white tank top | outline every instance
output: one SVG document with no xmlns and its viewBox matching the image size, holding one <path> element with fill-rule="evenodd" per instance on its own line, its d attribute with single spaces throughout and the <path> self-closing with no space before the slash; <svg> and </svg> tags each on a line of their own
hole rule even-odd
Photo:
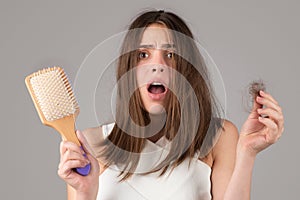
<svg viewBox="0 0 300 200">
<path fill-rule="evenodd" d="M 190 164 L 188 158 L 171 172 L 171 174 L 169 169 L 163 176 L 159 177 L 160 171 L 146 175 L 141 175 L 137 173 L 134 174 L 129 178 L 122 182 L 119 182 L 119 176 L 120 171 L 117 166 L 111 166 L 104 171 L 99 177 L 99 188 L 97 200 L 176 200 L 211 200 L 211 184 L 210 180 L 211 172 L 211 168 L 205 163 L 198 159 L 197 154 L 192 160 Z M 145 172 L 150 169 L 163 159 L 167 154 L 169 141 L 164 137 L 154 143 L 148 140 L 141 154 L 139 163 L 135 172 Z M 110 133 L 114 125 L 115 124 L 111 124 L 102 126 L 103 133 L 105 138 Z"/>
</svg>

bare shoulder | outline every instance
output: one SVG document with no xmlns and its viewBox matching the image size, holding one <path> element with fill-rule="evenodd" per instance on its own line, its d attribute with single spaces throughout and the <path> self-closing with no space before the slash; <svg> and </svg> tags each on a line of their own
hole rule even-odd
<svg viewBox="0 0 300 200">
<path fill-rule="evenodd" d="M 231 122 L 227 120 L 224 120 L 223 129 L 220 129 L 221 133 L 220 134 L 217 142 L 213 148 L 212 153 L 212 157 L 213 161 L 212 170 L 211 180 L 212 184 L 212 194 L 215 199 L 222 199 L 233 172 L 234 170 L 236 154 L 236 149 L 239 136 L 238 131 L 235 125 Z"/>
<path fill-rule="evenodd" d="M 98 127 L 94 127 L 88 128 L 83 130 L 82 132 L 86 134 L 92 133 L 96 133 L 100 131 L 102 132 L 102 126 L 96 126 Z"/>
<path fill-rule="evenodd" d="M 211 168 L 216 166 L 215 164 L 220 161 L 220 159 L 224 158 L 227 156 L 234 156 L 235 154 L 236 147 L 238 138 L 238 131 L 235 125 L 231 122 L 227 120 L 224 120 L 222 126 L 219 131 L 221 132 L 217 134 L 216 142 L 211 151 L 203 158 L 201 158 L 201 161 L 205 162 L 207 165 L 211 167 Z"/>
<path fill-rule="evenodd" d="M 92 149 L 94 155 L 98 160 L 100 168 L 100 175 L 103 173 L 106 168 L 103 161 L 98 155 L 99 152 L 101 152 L 101 148 L 102 146 L 101 144 L 104 139 L 103 135 L 102 126 L 98 126 L 100 127 L 96 127 L 88 128 L 82 131 L 87 141 Z"/>
<path fill-rule="evenodd" d="M 102 126 L 100 126 L 96 127 L 88 128 L 82 131 L 86 139 L 91 147 L 94 148 L 100 145 L 100 144 L 103 140 L 104 139 L 102 130 Z"/>
<path fill-rule="evenodd" d="M 224 120 L 222 129 L 220 129 L 221 132 L 217 142 L 212 151 L 212 156 L 214 160 L 218 158 L 220 155 L 224 155 L 225 152 L 229 154 L 235 154 L 237 142 L 238 142 L 239 135 L 237 127 L 231 122 L 228 120 Z"/>
</svg>

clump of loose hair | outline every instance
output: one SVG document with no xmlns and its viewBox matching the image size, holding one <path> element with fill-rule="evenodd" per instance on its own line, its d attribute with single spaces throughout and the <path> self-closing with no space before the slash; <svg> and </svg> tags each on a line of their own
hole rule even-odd
<svg viewBox="0 0 300 200">
<path fill-rule="evenodd" d="M 246 90 L 244 94 L 243 96 L 242 94 L 243 99 L 243 103 L 245 111 L 249 113 L 251 112 L 253 103 L 258 95 L 259 97 L 260 95 L 259 91 L 266 91 L 266 85 L 262 79 L 258 79 L 251 82 L 247 85 Z"/>
<path fill-rule="evenodd" d="M 252 100 L 255 100 L 256 97 L 261 95 L 259 93 L 260 91 L 264 91 L 265 92 L 266 90 L 266 86 L 264 82 L 260 79 L 256 81 L 252 81 L 249 85 L 248 90 L 249 90 L 249 94 L 252 98 Z"/>
</svg>

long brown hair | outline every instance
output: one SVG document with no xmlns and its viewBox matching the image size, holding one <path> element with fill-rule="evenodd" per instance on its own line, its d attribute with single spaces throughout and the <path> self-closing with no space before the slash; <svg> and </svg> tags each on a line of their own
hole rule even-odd
<svg viewBox="0 0 300 200">
<path fill-rule="evenodd" d="M 171 143 L 169 154 L 154 169 L 144 174 L 155 172 L 161 170 L 161 175 L 165 173 L 169 167 L 175 168 L 187 158 L 192 158 L 197 152 L 201 151 L 202 155 L 205 155 L 207 150 L 213 145 L 213 138 L 222 126 L 222 121 L 219 117 L 221 111 L 217 105 L 211 85 L 210 80 L 205 63 L 197 47 L 192 33 L 184 21 L 172 12 L 161 11 L 148 11 L 141 14 L 132 22 L 122 44 L 121 54 L 118 60 L 117 74 L 118 88 L 116 102 L 116 123 L 111 133 L 104 141 L 102 151 L 98 153 L 99 157 L 104 158 L 107 166 L 114 164 L 123 166 L 120 175 L 122 180 L 129 178 L 134 172 L 137 167 L 140 158 L 139 156 L 146 144 L 145 130 L 137 127 L 146 127 L 150 122 L 150 115 L 144 108 L 142 100 L 138 90 L 135 73 L 130 73 L 137 65 L 139 60 L 138 55 L 138 48 L 145 28 L 152 24 L 156 23 L 161 24 L 172 31 L 172 36 L 176 49 L 174 56 L 174 69 L 183 76 L 173 79 L 172 90 L 166 109 L 166 120 L 162 130 L 163 134 Z M 126 74 L 126 78 L 122 81 L 118 81 Z M 131 120 L 138 125 L 133 127 Z M 187 80 L 189 84 L 183 84 Z M 129 98 L 129 102 L 123 100 Z M 135 91 L 132 93 L 127 91 Z"/>
</svg>

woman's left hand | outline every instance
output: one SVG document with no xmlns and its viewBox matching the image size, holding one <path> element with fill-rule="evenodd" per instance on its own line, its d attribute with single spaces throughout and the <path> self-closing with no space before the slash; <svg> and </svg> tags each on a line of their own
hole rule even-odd
<svg viewBox="0 0 300 200">
<path fill-rule="evenodd" d="M 240 132 L 240 136 L 238 144 L 238 150 L 242 149 L 254 156 L 258 153 L 277 141 L 280 137 L 284 129 L 284 120 L 281 107 L 279 106 L 277 101 L 269 94 L 260 90 L 260 96 L 257 96 L 254 101 L 252 110 L 247 119 L 243 125 Z M 266 117 L 260 117 L 262 116 L 268 116 Z"/>
</svg>

